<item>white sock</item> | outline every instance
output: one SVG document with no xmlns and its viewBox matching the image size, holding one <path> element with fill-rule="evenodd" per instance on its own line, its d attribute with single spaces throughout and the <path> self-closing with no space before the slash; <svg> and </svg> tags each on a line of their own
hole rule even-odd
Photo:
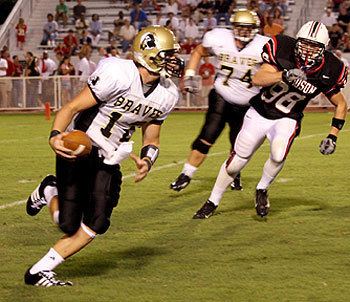
<svg viewBox="0 0 350 302">
<path fill-rule="evenodd" d="M 221 167 L 214 186 L 210 195 L 209 200 L 215 204 L 217 206 L 218 206 L 221 200 L 223 195 L 227 188 L 232 182 L 234 178 L 227 174 L 226 169 L 226 162 L 224 162 Z"/>
<path fill-rule="evenodd" d="M 52 198 L 58 195 L 57 187 L 55 186 L 46 186 L 44 190 L 44 195 L 47 202 L 47 205 L 49 208 Z"/>
<path fill-rule="evenodd" d="M 194 174 L 197 170 L 198 168 L 188 163 L 185 163 L 183 168 L 182 173 L 183 173 L 191 178 L 192 178 Z"/>
<path fill-rule="evenodd" d="M 30 274 L 35 274 L 39 272 L 39 271 L 48 270 L 52 270 L 62 263 L 63 261 L 64 263 L 64 258 L 59 254 L 52 248 L 50 248 L 49 252 L 40 260 L 35 264 L 34 264 L 30 270 Z"/>
<path fill-rule="evenodd" d="M 266 190 L 276 177 L 283 167 L 284 163 L 284 161 L 280 163 L 278 163 L 274 161 L 269 158 L 266 162 L 263 169 L 263 173 L 261 179 L 256 188 L 257 189 L 261 189 Z"/>
</svg>

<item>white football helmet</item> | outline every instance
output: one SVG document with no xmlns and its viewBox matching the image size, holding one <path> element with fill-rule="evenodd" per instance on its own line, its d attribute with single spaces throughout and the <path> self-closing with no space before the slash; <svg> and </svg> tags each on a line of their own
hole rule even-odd
<svg viewBox="0 0 350 302">
<path fill-rule="evenodd" d="M 259 18 L 255 12 L 245 9 L 239 9 L 231 16 L 230 20 L 231 24 L 232 22 L 235 38 L 241 41 L 245 44 L 250 42 L 255 36 L 259 32 L 260 22 Z"/>
<path fill-rule="evenodd" d="M 296 36 L 297 40 L 295 51 L 296 60 L 300 68 L 307 72 L 309 70 L 318 66 L 322 61 L 324 52 L 329 42 L 329 38 L 328 31 L 325 25 L 320 22 L 316 21 L 309 21 L 301 27 Z"/>
</svg>

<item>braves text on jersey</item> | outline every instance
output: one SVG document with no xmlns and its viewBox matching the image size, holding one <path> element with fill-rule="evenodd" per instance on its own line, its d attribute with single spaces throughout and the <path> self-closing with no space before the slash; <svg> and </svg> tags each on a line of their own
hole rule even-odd
<svg viewBox="0 0 350 302">
<path fill-rule="evenodd" d="M 87 84 L 95 98 L 98 104 L 93 107 L 78 114 L 70 125 L 67 130 L 78 129 L 86 132 L 91 139 L 94 145 L 98 147 L 100 155 L 108 159 L 121 143 L 128 141 L 135 130 L 135 127 L 139 127 L 147 123 L 155 123 L 160 124 L 165 119 L 175 106 L 179 98 L 178 90 L 174 83 L 169 79 L 165 80 L 167 85 L 162 84 L 164 81 L 156 81 L 144 95 L 142 81 L 138 69 L 133 61 L 111 57 L 100 61 L 95 72 L 89 78 Z"/>
</svg>

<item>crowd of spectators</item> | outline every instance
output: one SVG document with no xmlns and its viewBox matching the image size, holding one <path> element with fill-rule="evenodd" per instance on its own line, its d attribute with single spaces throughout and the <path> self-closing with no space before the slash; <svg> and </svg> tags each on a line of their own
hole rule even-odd
<svg viewBox="0 0 350 302">
<path fill-rule="evenodd" d="M 0 65 L 0 99 L 9 94 L 12 88 L 8 82 L 1 81 L 2 77 L 39 76 L 45 78 L 54 74 L 68 77 L 62 82 L 63 88 L 70 88 L 69 75 L 79 75 L 84 82 L 97 66 L 91 59 L 92 52 L 96 49 L 100 58 L 111 56 L 121 56 L 127 58 L 131 58 L 130 48 L 137 31 L 151 24 L 164 26 L 172 30 L 176 35 L 180 42 L 183 54 L 190 54 L 200 42 L 203 34 L 217 26 L 228 26 L 231 14 L 238 8 L 236 0 L 169 0 L 161 4 L 157 0 L 125 1 L 128 6 L 129 15 L 121 10 L 117 13 L 117 18 L 113 21 L 112 28 L 106 28 L 101 21 L 99 15 L 90 10 L 91 17 L 86 17 L 87 9 L 84 4 L 84 0 L 76 0 L 72 11 L 69 10 L 65 0 L 58 0 L 55 13 L 47 13 L 47 21 L 43 27 L 43 34 L 41 45 L 45 48 L 54 50 L 53 58 L 49 58 L 49 53 L 45 50 L 40 57 L 36 58 L 30 51 L 26 52 L 24 60 L 16 56 L 11 57 L 6 46 L 1 52 Z M 342 56 L 342 52 L 350 52 L 350 0 L 328 0 L 324 14 L 320 20 L 328 27 L 330 38 L 330 49 L 342 60 L 347 64 L 346 59 Z M 285 28 L 284 22 L 288 9 L 288 0 L 248 0 L 245 7 L 256 12 L 260 20 L 260 33 L 269 37 L 284 32 Z M 199 69 L 199 74 L 202 78 L 204 98 L 213 83 L 215 71 L 214 67 L 209 60 L 205 60 Z M 16 25 L 17 47 L 22 50 L 26 41 L 27 26 L 21 17 Z M 78 63 L 74 65 L 71 61 L 71 56 L 78 56 Z M 28 89 L 37 89 L 37 83 Z M 67 92 L 65 99 L 69 100 L 70 96 Z M 37 101 L 29 100 L 34 105 Z M 5 108 L 11 105 L 5 103 Z"/>
<path fill-rule="evenodd" d="M 349 37 L 350 33 L 350 0 L 328 0 L 326 9 L 320 21 L 324 23 L 327 27 L 329 31 L 330 39 L 330 46 L 333 51 L 339 50 L 345 52 L 350 52 L 350 41 Z M 339 51 L 337 52 L 339 55 Z"/>
<path fill-rule="evenodd" d="M 237 0 L 167 0 L 161 3 L 155 0 L 124 1 L 128 8 L 128 15 L 122 9 L 116 14 L 117 18 L 113 21 L 112 28 L 108 28 L 100 21 L 100 16 L 87 8 L 84 2 L 89 0 L 74 0 L 73 10 L 69 9 L 65 0 L 57 0 L 55 12 L 48 12 L 46 21 L 43 25 L 43 34 L 40 46 L 43 50 L 41 55 L 36 57 L 31 51 L 27 51 L 22 59 L 16 55 L 11 58 L 7 47 L 1 51 L 0 66 L 0 99 L 20 99 L 16 97 L 8 98 L 9 94 L 19 93 L 21 88 L 12 90 L 11 85 L 21 85 L 19 81 L 2 81 L 2 77 L 15 77 L 26 76 L 35 78 L 27 82 L 27 106 L 37 106 L 50 96 L 45 95 L 46 91 L 52 91 L 49 76 L 54 75 L 62 76 L 61 83 L 64 101 L 69 100 L 71 84 L 69 76 L 77 74 L 82 82 L 95 70 L 96 65 L 90 58 L 95 48 L 101 58 L 112 56 L 132 57 L 130 50 L 133 40 L 139 30 L 151 24 L 164 26 L 172 30 L 178 38 L 182 47 L 183 54 L 190 54 L 195 47 L 199 44 L 204 33 L 218 26 L 227 26 L 231 15 L 237 7 Z M 283 19 L 286 13 L 286 0 L 247 0 L 247 8 L 256 11 L 260 19 L 261 25 L 261 32 L 270 35 L 282 32 L 284 28 Z M 213 82 L 215 71 L 214 67 L 207 58 L 200 67 L 200 74 L 203 79 L 203 98 L 207 95 Z M 24 19 L 20 18 L 16 27 L 17 47 L 21 50 L 25 49 L 27 26 Z M 16 104 L 5 103 L 1 100 L 1 107 L 10 107 Z M 77 56 L 74 65 L 71 61 L 72 56 Z M 48 50 L 54 50 L 50 59 Z M 87 11 L 92 17 L 86 17 Z"/>
</svg>

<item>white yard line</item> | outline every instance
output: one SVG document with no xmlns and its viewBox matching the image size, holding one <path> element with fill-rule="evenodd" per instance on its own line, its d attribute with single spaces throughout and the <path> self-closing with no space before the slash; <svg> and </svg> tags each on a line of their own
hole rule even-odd
<svg viewBox="0 0 350 302">
<path fill-rule="evenodd" d="M 178 161 L 175 163 L 168 164 L 161 166 L 155 167 L 149 172 L 151 173 L 152 172 L 174 167 L 181 165 L 185 163 L 185 160 L 180 160 L 182 161 Z M 1 210 L 5 209 L 24 204 L 27 200 L 21 200 L 1 205 L 0 206 L 0 210 Z M 314 134 L 305 136 L 298 138 L 300 140 L 312 138 L 319 136 L 323 136 L 326 134 L 324 133 L 320 133 L 318 134 Z M 216 156 L 228 153 L 228 151 L 222 151 L 224 152 L 220 152 L 212 153 L 208 154 L 208 157 Z M 127 175 L 123 176 L 123 180 L 131 178 L 135 176 L 135 172 Z M 348 130 L 344 130 L 341 132 L 349 132 L 350 130 L 350 129 L 346 129 Z M 264 142 L 263 146 L 267 146 L 269 144 Z"/>
</svg>

